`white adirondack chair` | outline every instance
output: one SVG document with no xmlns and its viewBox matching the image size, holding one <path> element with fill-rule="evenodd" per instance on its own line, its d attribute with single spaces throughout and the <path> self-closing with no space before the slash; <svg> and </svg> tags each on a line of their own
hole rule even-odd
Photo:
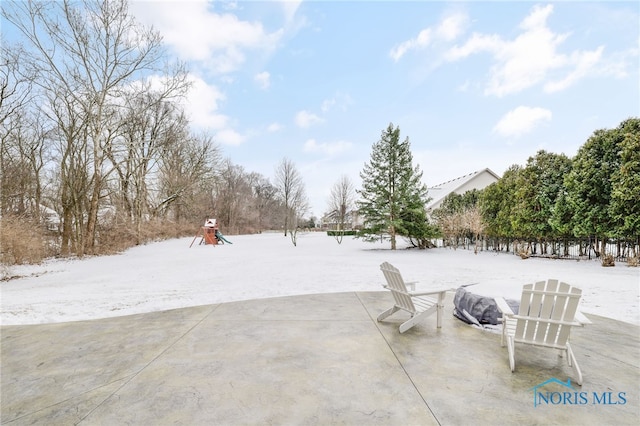
<svg viewBox="0 0 640 426">
<path fill-rule="evenodd" d="M 576 383 L 582 385 L 582 374 L 569 342 L 570 333 L 573 326 L 580 326 L 590 321 L 583 316 L 577 310 L 582 291 L 577 288 L 550 278 L 547 282 L 541 281 L 534 284 L 527 284 L 523 288 L 519 310 L 516 316 L 503 298 L 495 298 L 499 310 L 503 313 L 503 326 L 501 343 L 503 347 L 507 344 L 511 371 L 515 371 L 515 343 L 520 343 L 561 350 L 560 355 L 566 354 L 568 365 L 574 368 L 577 378 Z"/>
<path fill-rule="evenodd" d="M 447 291 L 452 290 L 449 288 L 438 288 L 420 292 L 408 291 L 407 286 L 408 284 L 414 291 L 416 282 L 405 283 L 398 269 L 387 262 L 383 262 L 380 267 L 388 284 L 383 286 L 392 292 L 395 302 L 394 306 L 383 312 L 377 317 L 377 321 L 381 321 L 396 312 L 402 310 L 411 314 L 411 318 L 400 325 L 399 329 L 400 333 L 403 333 L 415 325 L 424 318 L 434 313 L 437 313 L 437 328 L 441 328 L 442 323 L 443 301 Z"/>
</svg>

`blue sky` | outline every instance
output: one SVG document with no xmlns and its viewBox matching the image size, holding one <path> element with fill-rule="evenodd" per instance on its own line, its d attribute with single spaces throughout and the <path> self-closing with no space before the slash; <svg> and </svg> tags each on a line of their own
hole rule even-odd
<svg viewBox="0 0 640 426">
<path fill-rule="evenodd" d="M 293 161 L 304 178 L 313 214 L 320 216 L 326 209 L 331 186 L 345 173 L 360 188 L 359 173 L 370 157 L 371 147 L 391 121 L 400 127 L 402 139 L 409 136 L 415 163 L 424 171 L 423 181 L 430 186 L 488 167 L 500 175 L 512 164 L 523 164 L 540 149 L 573 156 L 595 129 L 615 127 L 626 118 L 640 116 L 639 41 L 640 6 L 639 2 L 541 2 L 319 1 L 253 2 L 159 1 L 134 0 L 129 9 L 142 24 L 152 25 L 163 35 L 169 54 L 187 63 L 194 86 L 186 104 L 194 129 L 209 131 L 230 161 L 271 178 L 277 165 L 285 156 Z"/>
</svg>

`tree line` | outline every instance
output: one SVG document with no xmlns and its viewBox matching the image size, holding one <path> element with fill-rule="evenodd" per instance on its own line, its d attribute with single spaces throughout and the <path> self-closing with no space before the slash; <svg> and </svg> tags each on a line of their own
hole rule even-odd
<svg viewBox="0 0 640 426">
<path fill-rule="evenodd" d="M 630 257 L 635 257 L 640 246 L 640 118 L 628 118 L 616 128 L 596 130 L 580 148 L 574 158 L 541 150 L 531 157 L 524 166 L 512 165 L 499 181 L 480 191 L 471 191 L 465 194 L 450 194 L 433 214 L 442 236 L 455 243 L 458 239 L 477 240 L 481 237 L 496 239 L 498 248 L 516 240 L 526 243 L 522 250 L 535 250 L 534 244 L 540 245 L 541 250 L 556 250 L 561 242 L 563 252 L 553 254 L 566 255 L 572 241 L 590 241 L 597 256 L 604 254 L 608 240 L 624 245 L 630 250 Z"/>
<path fill-rule="evenodd" d="M 183 64 L 170 61 L 159 33 L 136 22 L 129 13 L 127 0 L 88 0 L 74 2 L 66 1 L 2 2 L 1 11 L 4 22 L 20 34 L 21 43 L 0 42 L 0 212 L 2 220 L 2 261 L 8 263 L 20 262 L 39 255 L 83 255 L 115 251 L 153 239 L 183 235 L 197 231 L 196 226 L 214 213 L 226 233 L 257 233 L 265 229 L 283 229 L 290 232 L 295 245 L 295 233 L 308 209 L 304 185 L 294 164 L 286 158 L 276 167 L 273 183 L 267 177 L 246 170 L 225 158 L 210 134 L 193 132 L 182 104 L 191 84 L 188 71 Z"/>
<path fill-rule="evenodd" d="M 571 245 L 587 241 L 597 256 L 605 255 L 607 242 L 614 241 L 617 245 L 617 256 L 637 259 L 640 246 L 640 118 L 629 118 L 613 129 L 596 130 L 572 158 L 542 150 L 530 157 L 524 166 L 512 165 L 498 181 L 481 190 L 472 190 L 463 194 L 451 193 L 443 201 L 440 207 L 430 213 L 425 209 L 429 202 L 428 189 L 422 182 L 422 171 L 413 164 L 409 139 L 400 140 L 400 129 L 390 124 L 382 133 L 380 140 L 372 145 L 371 159 L 361 171 L 362 189 L 354 190 L 360 197 L 350 204 L 344 200 L 355 199 L 344 194 L 354 191 L 344 178 L 334 186 L 330 205 L 333 218 L 341 229 L 357 215 L 362 220 L 357 236 L 369 241 L 388 239 L 393 250 L 397 247 L 397 237 L 404 237 L 412 246 L 423 248 L 433 245 L 435 240 L 442 239 L 446 245 L 458 246 L 462 242 L 474 244 L 476 251 L 489 240 L 496 250 L 509 249 L 510 244 L 518 244 L 521 255 L 529 255 L 540 247 L 542 254 L 567 255 Z M 580 255 L 589 248 L 579 245 Z"/>
<path fill-rule="evenodd" d="M 315 226 L 315 218 L 306 218 L 309 208 L 303 180 L 294 163 L 285 157 L 275 168 L 273 179 L 247 170 L 225 158 L 210 134 L 193 132 L 182 105 L 191 84 L 184 64 L 170 62 L 158 33 L 135 22 L 128 13 L 126 0 L 87 0 L 81 1 L 2 2 L 2 18 L 22 35 L 23 44 L 0 43 L 0 198 L 2 262 L 19 263 L 35 256 L 96 254 L 119 250 L 154 239 L 181 236 L 196 232 L 205 219 L 214 215 L 228 234 L 261 232 L 267 229 L 281 229 L 296 245 L 298 229 Z M 597 237 L 601 253 L 607 240 L 630 240 L 637 248 L 640 230 L 640 120 L 629 118 L 614 129 L 596 130 L 574 157 L 540 151 L 523 166 L 512 165 L 498 182 L 482 190 L 460 195 L 451 194 L 437 211 L 427 212 L 428 190 L 422 182 L 423 172 L 414 164 L 408 137 L 401 141 L 399 127 L 390 124 L 372 146 L 371 158 L 361 172 L 362 186 L 359 190 L 344 175 L 333 185 L 326 215 L 341 231 L 359 223 L 358 236 L 366 240 L 389 239 L 394 250 L 400 236 L 419 248 L 429 247 L 437 237 L 453 243 L 463 238 L 471 241 L 492 238 L 504 245 L 516 239 L 541 242 Z"/>
</svg>

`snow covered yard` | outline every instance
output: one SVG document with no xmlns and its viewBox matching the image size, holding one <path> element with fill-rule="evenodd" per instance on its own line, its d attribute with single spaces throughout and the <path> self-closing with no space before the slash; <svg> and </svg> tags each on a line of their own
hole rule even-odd
<svg viewBox="0 0 640 426">
<path fill-rule="evenodd" d="M 640 269 L 620 264 L 612 268 L 603 268 L 598 261 L 583 261 L 536 259 L 523 260 L 514 255 L 485 252 L 477 254 L 461 249 L 389 250 L 389 243 L 367 243 L 346 236 L 340 246 L 335 239 L 319 232 L 299 234 L 297 248 L 279 232 L 254 235 L 226 236 L 233 245 L 208 246 L 195 244 L 189 249 L 192 237 L 170 240 L 133 248 L 119 255 L 68 260 L 51 260 L 41 265 L 12 267 L 12 274 L 24 277 L 0 283 L 1 325 L 29 324 L 83 320 L 250 299 L 317 293 L 357 291 L 380 291 L 384 280 L 378 266 L 385 260 L 399 268 L 407 281 L 419 280 L 422 286 L 445 284 L 453 288 L 474 283 L 468 290 L 477 294 L 519 299 L 522 284 L 555 277 L 583 289 L 581 311 L 640 325 Z"/>
</svg>

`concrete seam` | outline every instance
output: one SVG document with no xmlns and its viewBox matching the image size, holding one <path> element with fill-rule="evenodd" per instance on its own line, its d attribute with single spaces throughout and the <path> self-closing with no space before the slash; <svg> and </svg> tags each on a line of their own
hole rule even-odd
<svg viewBox="0 0 640 426">
<path fill-rule="evenodd" d="M 397 354 L 393 349 L 389 342 L 382 332 L 378 324 L 377 319 L 372 317 L 370 313 L 367 309 L 358 292 L 355 293 L 355 294 L 362 306 L 365 311 L 373 323 L 382 338 L 402 369 L 408 379 L 411 383 L 414 388 L 437 423 L 441 426 L 441 423 L 418 388 L 416 384 L 412 379 L 405 367 L 402 363 Z"/>
<path fill-rule="evenodd" d="M 215 304 L 210 312 L 199 320 L 191 327 L 189 328 L 161 351 L 147 363 L 136 372 L 130 375 L 128 379 L 120 386 L 110 394 L 107 396 L 98 404 L 84 415 L 77 424 L 82 424 L 85 420 L 88 417 L 108 400 L 129 383 L 143 371 L 158 359 L 177 343 L 181 340 L 195 328 L 198 326 L 214 312 L 222 304 Z"/>
</svg>

